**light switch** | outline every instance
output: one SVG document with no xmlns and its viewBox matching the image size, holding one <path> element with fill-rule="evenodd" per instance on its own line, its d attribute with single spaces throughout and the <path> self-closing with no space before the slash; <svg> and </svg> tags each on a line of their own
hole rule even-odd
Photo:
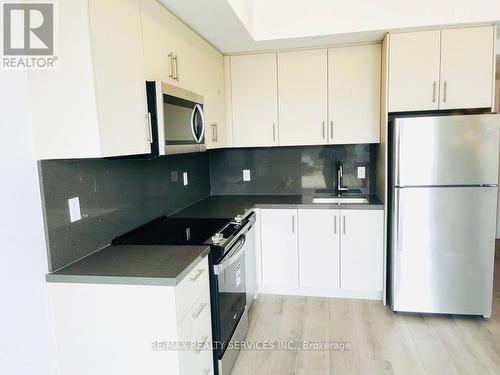
<svg viewBox="0 0 500 375">
<path fill-rule="evenodd" d="M 244 170 L 243 171 L 243 181 L 250 181 L 251 179 L 251 177 L 250 170 L 246 169 Z"/>
<path fill-rule="evenodd" d="M 188 185 L 188 174 L 187 172 L 183 172 L 183 185 L 186 186 Z"/>
<path fill-rule="evenodd" d="M 365 179 L 366 171 L 364 166 L 360 167 L 358 167 L 357 170 L 357 175 L 358 179 Z"/>
<path fill-rule="evenodd" d="M 81 220 L 82 217 L 81 212 L 79 197 L 75 197 L 68 200 L 69 211 L 70 215 L 70 221 L 73 222 Z"/>
</svg>

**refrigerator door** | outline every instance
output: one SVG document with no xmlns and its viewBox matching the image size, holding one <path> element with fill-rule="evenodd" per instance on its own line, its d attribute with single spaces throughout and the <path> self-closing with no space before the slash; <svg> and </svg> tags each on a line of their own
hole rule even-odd
<svg viewBox="0 0 500 375">
<path fill-rule="evenodd" d="M 499 138 L 500 116 L 493 114 L 476 115 L 446 116 L 411 118 L 399 118 L 394 121 L 393 134 L 394 138 L 394 186 L 425 186 L 448 185 L 494 185 L 498 183 Z"/>
<path fill-rule="evenodd" d="M 396 188 L 394 192 L 392 240 L 392 306 L 395 311 L 466 314 L 489 316 L 491 311 L 495 239 L 496 205 L 497 187 L 466 187 L 444 188 L 433 188 Z"/>
</svg>

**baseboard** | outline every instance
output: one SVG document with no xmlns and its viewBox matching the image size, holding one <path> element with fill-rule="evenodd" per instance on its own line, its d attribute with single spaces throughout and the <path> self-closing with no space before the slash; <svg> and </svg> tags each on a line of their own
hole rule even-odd
<svg viewBox="0 0 500 375">
<path fill-rule="evenodd" d="M 323 297 L 332 298 L 359 299 L 374 300 L 382 300 L 383 291 L 361 290 L 331 289 L 290 287 L 268 286 L 262 285 L 258 287 L 258 294 L 265 294 L 286 295 L 297 296 Z"/>
</svg>

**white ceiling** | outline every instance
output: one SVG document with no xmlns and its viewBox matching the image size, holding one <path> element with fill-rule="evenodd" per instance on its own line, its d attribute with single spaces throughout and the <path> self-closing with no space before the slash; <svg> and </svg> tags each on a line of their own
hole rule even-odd
<svg viewBox="0 0 500 375">
<path fill-rule="evenodd" d="M 437 26 L 445 26 L 467 24 L 500 23 L 500 0 L 422 0 L 416 1 L 386 0 L 351 0 L 347 2 L 343 0 L 176 0 L 159 0 L 183 21 L 223 53 L 233 53 L 264 50 L 309 47 L 374 41 L 381 40 L 386 32 L 391 31 Z"/>
</svg>

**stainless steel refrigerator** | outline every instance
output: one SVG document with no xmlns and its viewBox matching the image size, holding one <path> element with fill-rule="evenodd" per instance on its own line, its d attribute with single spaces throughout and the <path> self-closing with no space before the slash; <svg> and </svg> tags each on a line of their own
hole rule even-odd
<svg viewBox="0 0 500 375">
<path fill-rule="evenodd" d="M 481 315 L 487 317 L 491 315 L 496 224 L 500 116 L 492 114 L 477 115 L 395 118 L 391 124 L 391 159 L 390 195 L 391 203 L 390 224 L 390 278 L 389 293 L 391 305 L 394 311 Z"/>
</svg>

